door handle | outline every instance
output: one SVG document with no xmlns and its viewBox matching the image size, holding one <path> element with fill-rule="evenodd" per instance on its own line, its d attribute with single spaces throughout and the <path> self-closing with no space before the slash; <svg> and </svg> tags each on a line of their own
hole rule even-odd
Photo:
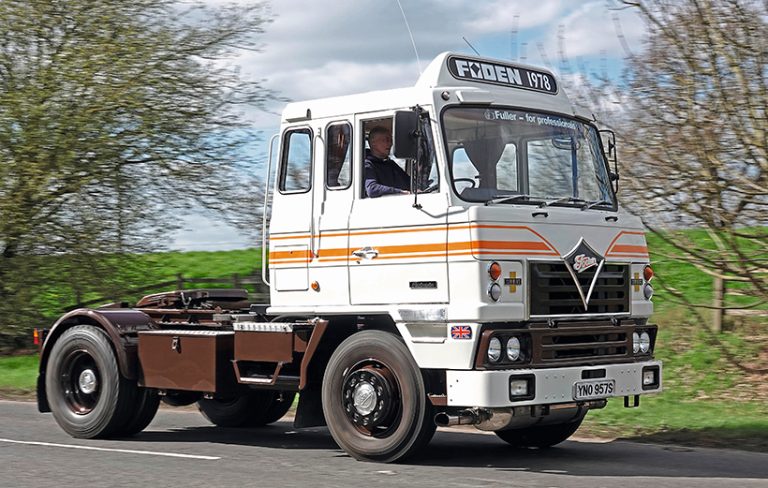
<svg viewBox="0 0 768 488">
<path fill-rule="evenodd" d="M 360 249 L 353 251 L 351 254 L 360 260 L 364 259 L 369 260 L 374 258 L 378 256 L 379 252 L 375 249 L 367 246 Z"/>
</svg>

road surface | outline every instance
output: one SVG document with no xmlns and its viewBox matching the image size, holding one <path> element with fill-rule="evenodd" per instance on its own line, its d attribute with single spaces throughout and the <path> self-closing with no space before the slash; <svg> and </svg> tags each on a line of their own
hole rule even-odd
<svg viewBox="0 0 768 488">
<path fill-rule="evenodd" d="M 289 422 L 281 422 L 262 429 L 224 429 L 211 426 L 195 410 L 162 409 L 147 430 L 128 440 L 84 440 L 71 438 L 58 427 L 51 414 L 38 414 L 35 403 L 0 401 L 0 486 L 12 488 L 33 487 L 106 487 L 129 486 L 143 488 L 166 487 L 419 487 L 560 487 L 611 488 L 645 486 L 656 488 L 675 487 L 717 488 L 734 487 L 768 487 L 768 453 L 763 453 L 641 444 L 629 442 L 568 441 L 553 449 L 541 451 L 511 449 L 493 435 L 455 430 L 440 430 L 422 455 L 404 464 L 378 464 L 355 461 L 338 448 L 325 428 L 294 430 Z"/>
</svg>

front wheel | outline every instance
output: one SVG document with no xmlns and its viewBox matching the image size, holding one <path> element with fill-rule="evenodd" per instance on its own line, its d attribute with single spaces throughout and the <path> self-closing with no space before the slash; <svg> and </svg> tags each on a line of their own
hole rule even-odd
<svg viewBox="0 0 768 488">
<path fill-rule="evenodd" d="M 424 381 L 420 371 L 403 342 L 392 334 L 380 331 L 363 331 L 350 336 L 335 351 L 328 364 L 323 381 L 322 392 L 323 411 L 330 431 L 336 443 L 357 460 L 392 462 L 406 458 L 428 443 L 436 428 L 431 416 L 431 405 L 427 399 Z"/>
<path fill-rule="evenodd" d="M 514 447 L 519 448 L 547 448 L 563 442 L 576 432 L 583 420 L 583 417 L 576 421 L 567 423 L 541 426 L 535 426 L 519 429 L 514 429 L 494 432 L 498 437 Z"/>
</svg>

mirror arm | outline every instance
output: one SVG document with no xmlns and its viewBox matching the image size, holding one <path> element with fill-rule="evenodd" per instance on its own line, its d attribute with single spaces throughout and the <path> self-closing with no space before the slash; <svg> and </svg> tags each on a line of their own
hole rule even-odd
<svg viewBox="0 0 768 488">
<path fill-rule="evenodd" d="M 423 207 L 418 203 L 418 187 L 419 181 L 420 163 L 422 155 L 422 142 L 423 134 L 421 126 L 421 118 L 424 110 L 417 104 L 413 109 L 418 114 L 417 122 L 417 126 L 413 134 L 416 139 L 417 148 L 411 180 L 411 190 L 414 196 L 413 208 L 420 209 Z"/>
</svg>

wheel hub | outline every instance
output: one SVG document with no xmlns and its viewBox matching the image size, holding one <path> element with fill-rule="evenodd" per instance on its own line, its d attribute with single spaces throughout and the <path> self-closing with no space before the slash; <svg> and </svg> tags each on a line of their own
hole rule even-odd
<svg viewBox="0 0 768 488">
<path fill-rule="evenodd" d="M 356 370 L 346 376 L 343 386 L 343 402 L 345 411 L 348 417 L 356 426 L 366 429 L 370 429 L 384 424 L 388 421 L 397 404 L 398 400 L 392 391 L 396 391 L 388 378 L 388 371 L 384 369 L 378 369 L 372 366 L 367 366 Z"/>
<path fill-rule="evenodd" d="M 98 387 L 98 383 L 96 375 L 94 371 L 90 369 L 84 369 L 80 374 L 78 380 L 78 386 L 81 392 L 88 395 L 92 394 L 96 391 Z"/>
<path fill-rule="evenodd" d="M 374 386 L 370 383 L 362 381 L 354 387 L 353 404 L 358 413 L 364 416 L 368 415 L 374 411 L 378 402 L 378 398 Z"/>
</svg>

